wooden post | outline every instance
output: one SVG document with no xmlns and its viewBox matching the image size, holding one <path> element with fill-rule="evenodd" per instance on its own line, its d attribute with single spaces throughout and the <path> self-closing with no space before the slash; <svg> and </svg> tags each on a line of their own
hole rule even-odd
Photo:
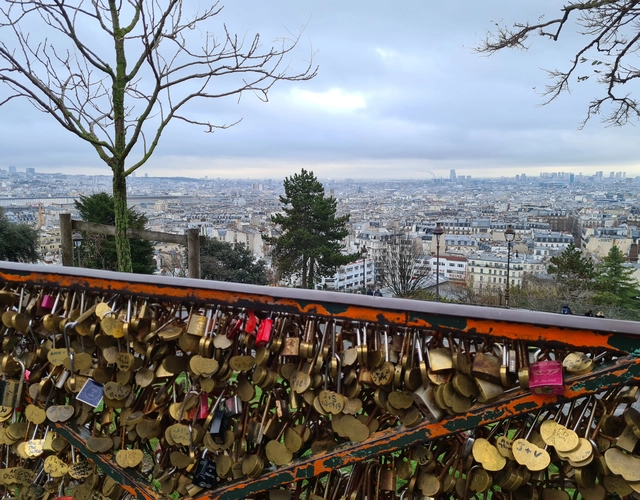
<svg viewBox="0 0 640 500">
<path fill-rule="evenodd" d="M 187 229 L 187 233 L 188 273 L 188 277 L 191 278 L 200 279 L 200 251 L 199 228 Z"/>
<path fill-rule="evenodd" d="M 71 213 L 62 213 L 60 216 L 61 249 L 62 266 L 74 267 L 73 249 L 72 230 Z"/>
</svg>

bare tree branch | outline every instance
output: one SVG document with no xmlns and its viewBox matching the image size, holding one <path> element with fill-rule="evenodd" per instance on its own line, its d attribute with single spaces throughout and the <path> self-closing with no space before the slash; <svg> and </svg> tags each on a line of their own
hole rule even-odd
<svg viewBox="0 0 640 500">
<path fill-rule="evenodd" d="M 0 81 L 8 84 L 15 92 L 0 102 L 5 103 L 19 97 L 26 97 L 40 110 L 53 116 L 63 127 L 92 144 L 104 161 L 113 161 L 116 156 L 130 157 L 142 140 L 142 148 L 138 156 L 126 169 L 127 176 L 148 161 L 167 126 L 173 118 L 204 127 L 205 132 L 228 128 L 240 122 L 241 118 L 229 124 L 220 124 L 194 117 L 182 111 L 187 103 L 197 99 L 214 99 L 235 96 L 249 90 L 266 102 L 271 87 L 278 81 L 303 81 L 313 78 L 317 71 L 312 59 L 299 71 L 293 71 L 288 60 L 298 45 L 299 37 L 278 40 L 272 47 L 263 47 L 260 36 L 256 35 L 249 41 L 232 34 L 224 24 L 219 25 L 220 38 L 207 28 L 222 11 L 219 1 L 199 12 L 186 15 L 182 0 L 152 1 L 128 0 L 119 5 L 114 14 L 123 22 L 117 34 L 113 28 L 114 15 L 108 2 L 100 0 L 12 0 L 0 9 L 0 29 L 6 30 L 0 42 L 0 60 L 8 64 L 0 69 Z M 126 71 L 126 142 L 123 151 L 115 151 L 113 101 L 111 92 L 116 78 L 116 63 L 111 44 L 116 37 L 123 39 L 127 60 L 135 61 Z M 43 30 L 22 31 L 26 25 L 38 21 L 49 30 L 49 38 L 34 39 L 34 35 L 47 32 Z"/>
<path fill-rule="evenodd" d="M 424 289 L 429 273 L 427 269 L 419 264 L 419 260 L 423 255 L 422 244 L 419 239 L 410 239 L 403 235 L 396 235 L 387 241 L 376 260 L 376 278 L 380 283 L 382 287 L 391 291 L 394 297 L 412 298 L 416 296 L 418 292 Z"/>
<path fill-rule="evenodd" d="M 559 40 L 562 30 L 572 22 L 586 41 L 576 52 L 566 70 L 546 70 L 552 83 L 545 86 L 543 106 L 556 99 L 563 93 L 570 91 L 570 83 L 587 81 L 592 76 L 605 87 L 604 95 L 595 98 L 589 103 L 586 117 L 579 127 L 583 128 L 592 116 L 601 115 L 603 123 L 613 126 L 620 126 L 640 117 L 640 107 L 638 101 L 625 86 L 640 77 L 640 69 L 627 61 L 632 57 L 636 57 L 640 46 L 640 0 L 589 0 L 570 3 L 562 8 L 562 16 L 549 21 L 543 21 L 542 15 L 538 23 L 516 23 L 510 28 L 496 23 L 495 31 L 490 31 L 476 48 L 476 52 L 490 55 L 506 48 L 529 49 L 527 42 L 531 36 L 538 36 L 555 41 Z M 584 68 L 588 68 L 587 74 L 582 74 Z"/>
</svg>

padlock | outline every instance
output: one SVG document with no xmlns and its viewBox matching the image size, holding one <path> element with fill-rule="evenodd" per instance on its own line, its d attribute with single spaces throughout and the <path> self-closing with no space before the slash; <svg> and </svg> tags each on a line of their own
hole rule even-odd
<svg viewBox="0 0 640 500">
<path fill-rule="evenodd" d="M 224 444 L 225 434 L 228 428 L 228 421 L 227 414 L 226 410 L 216 410 L 214 413 L 211 426 L 209 431 L 213 439 L 216 444 Z"/>
<path fill-rule="evenodd" d="M 480 351 L 475 354 L 471 369 L 471 375 L 476 378 L 496 384 L 501 384 L 501 380 L 500 371 L 502 363 L 500 358 L 490 352 L 486 352 Z"/>
<path fill-rule="evenodd" d="M 255 314 L 252 310 L 248 310 L 244 328 L 245 333 L 254 334 L 257 323 L 257 318 Z"/>
<path fill-rule="evenodd" d="M 235 396 L 230 397 L 225 400 L 225 404 L 226 410 L 229 416 L 233 416 L 241 414 L 243 410 L 242 401 L 238 395 L 233 395 Z"/>
<path fill-rule="evenodd" d="M 413 392 L 413 399 L 418 408 L 432 424 L 441 420 L 445 415 L 444 410 L 437 405 L 433 391 L 433 387 L 430 383 L 428 386 L 422 386 Z"/>
<path fill-rule="evenodd" d="M 379 471 L 378 482 L 379 487 L 381 491 L 390 491 L 395 492 L 396 488 L 397 478 L 395 466 L 395 458 L 391 456 L 391 460 L 381 467 Z"/>
<path fill-rule="evenodd" d="M 202 488 L 211 489 L 216 487 L 218 483 L 218 479 L 215 462 L 205 457 L 208 450 L 205 450 L 202 456 L 199 460 L 193 477 L 193 484 Z"/>
<path fill-rule="evenodd" d="M 14 359 L 21 366 L 21 375 L 19 381 L 13 380 L 6 380 L 3 376 L 3 380 L 0 380 L 0 406 L 16 409 L 19 406 L 26 374 L 26 368 L 23 362 L 18 359 Z"/>
<path fill-rule="evenodd" d="M 198 413 L 197 419 L 206 419 L 209 413 L 209 402 L 207 393 L 201 393 L 199 397 L 200 403 L 197 409 Z"/>
<path fill-rule="evenodd" d="M 271 339 L 271 335 L 273 326 L 273 320 L 270 318 L 265 318 L 260 324 L 256 335 L 255 346 L 258 347 L 263 347 L 267 345 Z"/>
<path fill-rule="evenodd" d="M 202 337 L 205 335 L 208 319 L 206 316 L 199 314 L 192 313 L 189 317 L 189 320 L 187 326 L 187 333 L 191 335 Z"/>
<path fill-rule="evenodd" d="M 226 336 L 229 340 L 233 340 L 238 334 L 242 329 L 244 321 L 239 318 L 232 318 L 230 322 L 226 332 Z"/>
<path fill-rule="evenodd" d="M 536 354 L 536 361 L 532 362 L 529 367 L 529 387 L 534 394 L 555 395 L 564 394 L 565 391 L 563 377 L 563 368 L 561 360 L 538 360 L 540 356 L 540 350 Z"/>
</svg>

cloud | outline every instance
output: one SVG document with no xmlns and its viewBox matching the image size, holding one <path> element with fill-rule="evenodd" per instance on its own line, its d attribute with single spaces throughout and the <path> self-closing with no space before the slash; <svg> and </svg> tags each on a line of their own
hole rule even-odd
<svg viewBox="0 0 640 500">
<path fill-rule="evenodd" d="M 340 113 L 349 112 L 360 109 L 366 109 L 367 105 L 364 95 L 357 93 L 348 93 L 338 88 L 333 88 L 323 92 L 316 92 L 295 88 L 290 93 L 293 104 L 298 106 L 315 108 L 322 111 Z"/>
<path fill-rule="evenodd" d="M 328 0 L 321 2 L 278 0 L 239 0 L 227 3 L 212 29 L 219 34 L 223 24 L 246 41 L 259 32 L 264 49 L 280 36 L 296 36 L 304 26 L 299 45 L 283 66 L 302 67 L 312 58 L 320 66 L 317 78 L 307 82 L 278 82 L 273 88 L 266 103 L 250 93 L 226 99 L 192 101 L 183 111 L 194 120 L 223 124 L 242 120 L 237 126 L 210 134 L 184 122 L 174 120 L 165 130 L 154 156 L 142 170 L 150 175 L 173 173 L 176 165 L 195 176 L 270 177 L 289 175 L 304 166 L 328 177 L 375 177 L 447 175 L 449 167 L 458 169 L 460 174 L 482 175 L 541 170 L 549 168 L 580 169 L 586 173 L 598 170 L 627 170 L 628 175 L 640 175 L 640 144 L 632 127 L 607 129 L 596 118 L 583 130 L 577 130 L 588 104 L 600 89 L 592 80 L 582 83 L 570 82 L 572 91 L 549 105 L 540 107 L 546 76 L 540 68 L 565 68 L 582 39 L 571 29 L 556 43 L 535 38 L 529 51 L 508 51 L 485 58 L 470 50 L 494 22 L 535 21 L 539 15 L 556 16 L 559 12 L 557 1 L 518 2 L 499 0 L 482 4 L 459 0 L 436 2 L 413 0 L 393 4 L 380 0 Z M 88 167 L 107 173 L 108 169 L 89 146 L 61 128 L 53 119 L 34 111 L 26 101 L 14 101 L 0 108 L 0 169 L 10 165 L 73 171 Z M 221 91 L 221 82 L 212 81 L 212 88 Z"/>
</svg>

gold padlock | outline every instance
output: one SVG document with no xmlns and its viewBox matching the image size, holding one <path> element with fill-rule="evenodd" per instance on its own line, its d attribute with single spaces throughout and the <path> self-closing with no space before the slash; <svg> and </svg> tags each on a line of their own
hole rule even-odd
<svg viewBox="0 0 640 500">
<path fill-rule="evenodd" d="M 23 385 L 25 380 L 26 368 L 23 362 L 18 359 L 14 359 L 21 367 L 21 375 L 19 381 L 13 380 L 8 380 L 4 379 L 0 381 L 0 406 L 15 408 L 19 405 L 22 394 Z"/>
<path fill-rule="evenodd" d="M 207 323 L 207 317 L 203 315 L 192 313 L 189 318 L 187 329 L 187 333 L 191 335 L 196 335 L 202 337 L 205 335 Z"/>
</svg>

